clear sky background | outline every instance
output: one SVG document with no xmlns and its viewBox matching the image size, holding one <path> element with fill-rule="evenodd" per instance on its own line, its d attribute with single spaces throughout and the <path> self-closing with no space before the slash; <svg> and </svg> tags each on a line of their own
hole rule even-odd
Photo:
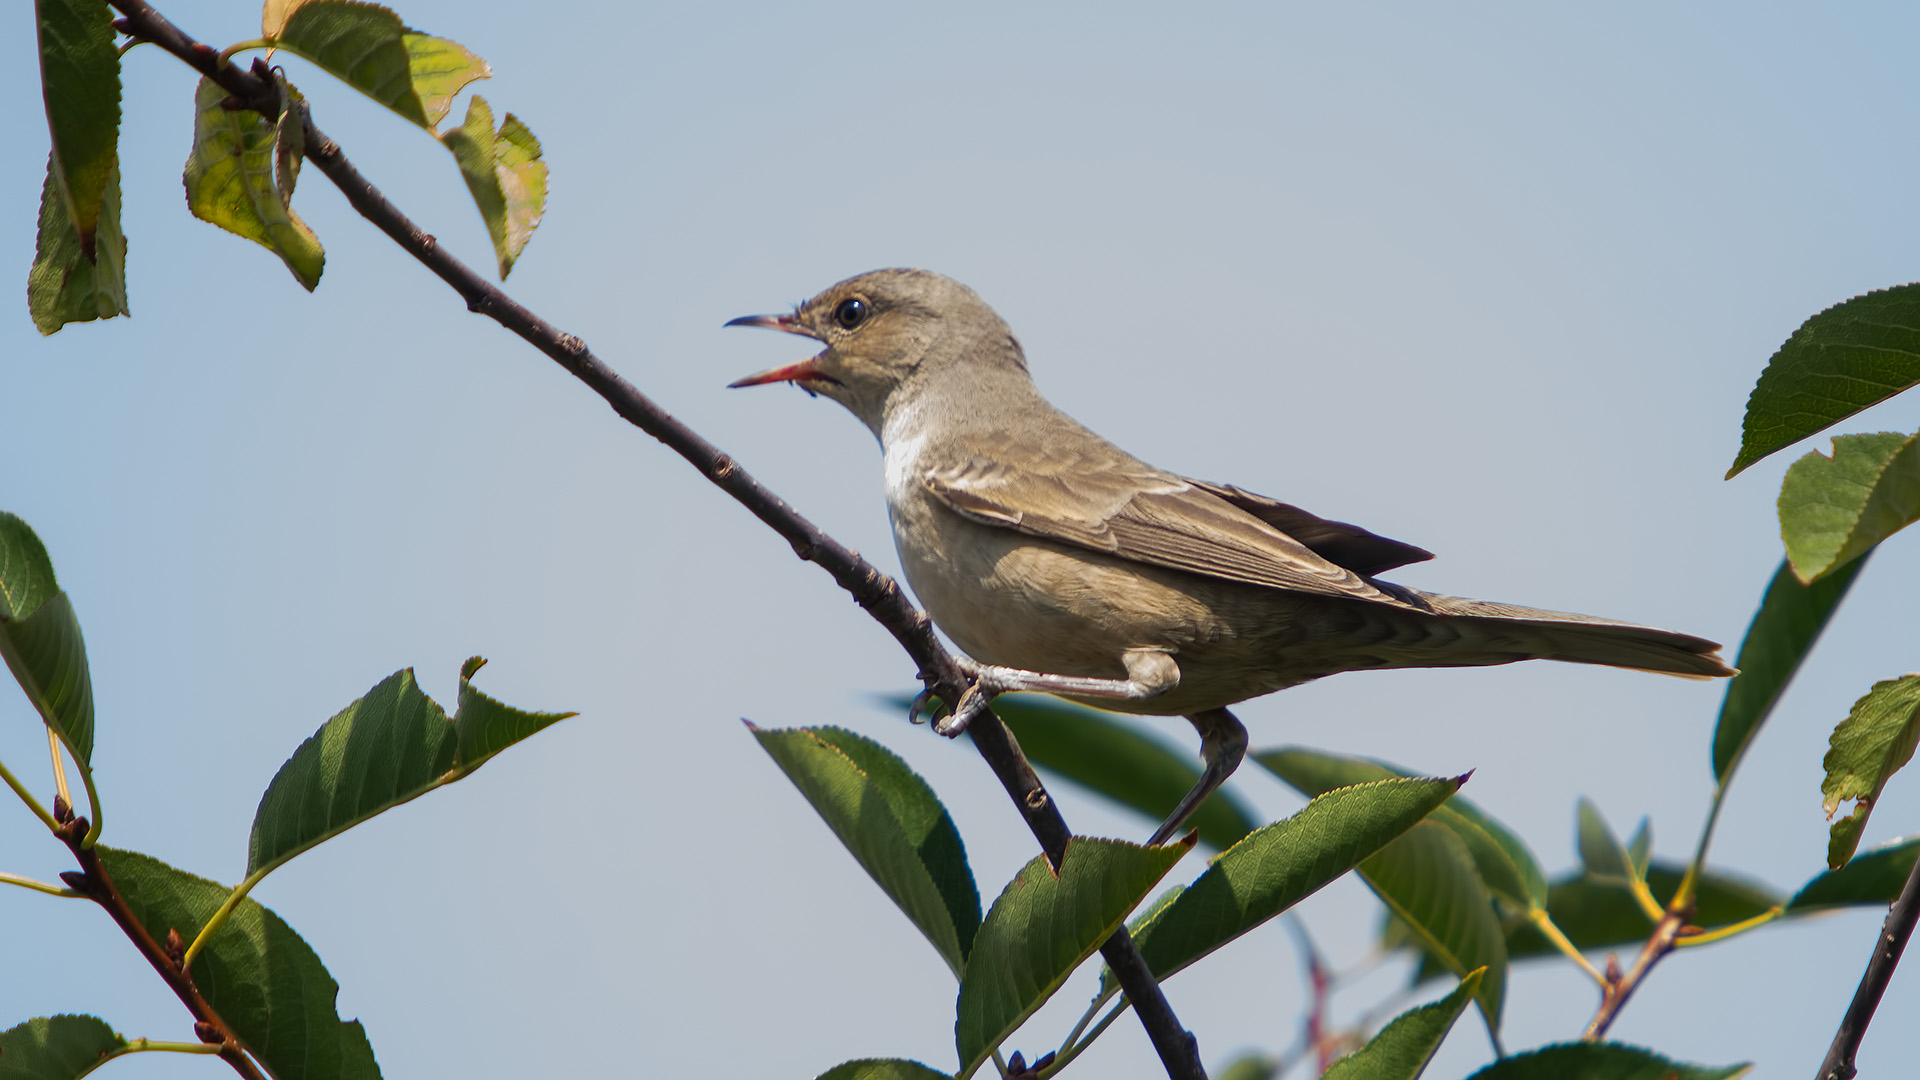
<svg viewBox="0 0 1920 1080">
<path fill-rule="evenodd" d="M 807 355 L 807 342 L 721 327 L 877 266 L 923 265 L 974 285 L 1019 331 L 1041 387 L 1064 409 L 1157 465 L 1271 494 L 1438 552 L 1393 578 L 1428 589 L 1630 618 L 1737 642 L 1780 555 L 1772 505 L 1789 452 L 1725 483 L 1746 395 L 1770 353 L 1807 316 L 1855 293 L 1920 277 L 1920 95 L 1911 58 L 1920 15 L 1909 5 L 1219 5 L 651 5 L 408 0 L 408 23 L 462 41 L 494 64 L 486 98 L 532 125 L 553 168 L 551 207 L 509 286 L 839 538 L 894 568 L 873 440 L 839 408 L 789 390 L 726 391 L 729 379 Z M 328 247 L 326 278 L 311 297 L 264 251 L 190 219 L 180 193 L 194 79 L 155 48 L 128 56 L 122 153 L 133 318 L 36 335 L 21 304 L 46 146 L 26 8 L 1 38 L 0 264 L 18 276 L 0 331 L 0 502 L 40 531 L 85 625 L 93 669 L 108 840 L 228 882 L 240 876 L 253 806 L 281 761 L 323 721 L 400 666 L 449 703 L 463 657 L 492 658 L 478 685 L 513 705 L 582 713 L 481 771 L 294 861 L 254 894 L 297 926 L 341 982 L 340 1012 L 363 1019 L 387 1077 L 573 1075 L 808 1077 L 855 1056 L 910 1056 L 951 1069 L 953 985 L 945 969 L 739 725 L 848 725 L 892 747 L 932 782 L 954 813 L 988 901 L 1035 847 L 978 757 L 872 701 L 913 686 L 911 662 L 814 567 L 541 356 L 464 307 L 307 172 L 295 204 Z M 1573 866 L 1573 800 L 1589 795 L 1623 833 L 1650 814 L 1659 856 L 1684 859 L 1708 804 L 1715 686 L 1606 670 L 1536 663 L 1500 669 L 1347 675 L 1246 705 L 1255 748 L 1297 743 L 1446 774 L 1476 769 L 1467 794 L 1518 830 L 1554 873 Z M 1761 1079 L 1810 1076 L 1861 973 L 1881 912 L 1781 927 L 1669 959 L 1624 1013 L 1615 1035 L 1706 1064 L 1755 1060 Z M 1875 560 L 1737 779 L 1714 862 L 1789 892 L 1822 866 L 1821 758 L 1831 726 L 1872 682 L 1914 669 L 1920 548 L 1901 535 Z M 90 1010 L 131 1035 L 188 1039 L 183 1012 L 96 909 L 8 890 L 0 1019 Z M 321 126 L 443 245 L 488 268 L 486 236 L 448 155 L 413 127 L 289 58 Z M 1294 1042 L 1305 1001 L 1298 952 L 1278 923 L 1172 979 L 1166 990 L 1210 1063 Z M 1559 962 L 1520 967 L 1510 986 L 1505 1039 L 1515 1049 L 1578 1036 L 1596 1001 L 1586 978 Z M 1379 905 L 1345 880 L 1300 909 L 1337 965 L 1364 958 Z M 1902 970 L 1865 1047 L 1864 1073 L 1891 1077 L 1915 1054 L 1920 971 Z M 20 810 L 0 812 L 0 868 L 52 879 L 65 854 Z M 248 3 L 170 0 L 162 10 L 216 46 L 258 35 Z M 1162 1075 L 1131 1017 L 1075 1068 L 1086 1077 Z M 0 761 L 44 779 L 40 728 L 18 695 L 0 692 Z M 1056 1044 L 1093 989 L 1089 967 L 1012 1044 L 1031 1056 Z M 1057 785 L 1065 816 L 1082 832 L 1142 838 L 1151 824 Z M 1920 779 L 1900 776 L 1871 821 L 1869 844 L 1920 828 Z M 1459 1078 L 1490 1057 L 1486 1035 L 1464 1020 L 1428 1075 Z M 1251 766 L 1234 783 L 1270 818 L 1301 800 Z M 1335 999 L 1340 1020 L 1382 999 L 1405 974 L 1397 966 Z M 210 1076 L 213 1062 L 146 1055 L 115 1073 Z M 1841 430 L 1920 427 L 1912 394 Z M 1173 720 L 1147 723 L 1191 748 L 1192 732 Z"/>
</svg>

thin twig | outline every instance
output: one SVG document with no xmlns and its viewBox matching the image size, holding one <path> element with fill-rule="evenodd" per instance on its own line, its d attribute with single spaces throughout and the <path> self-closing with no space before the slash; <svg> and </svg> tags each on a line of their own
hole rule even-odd
<svg viewBox="0 0 1920 1080">
<path fill-rule="evenodd" d="M 1689 912 L 1670 908 L 1661 918 L 1637 958 L 1633 967 L 1623 976 L 1618 974 L 1617 967 L 1611 959 L 1602 992 L 1601 1004 L 1582 1037 L 1589 1042 L 1604 1039 L 1607 1031 L 1638 987 L 1657 964 L 1674 949 L 1674 941 L 1687 926 Z"/>
<path fill-rule="evenodd" d="M 250 1080 L 268 1080 L 223 1018 L 212 1008 L 171 953 L 154 938 L 123 897 L 100 858 L 99 848 L 84 844 L 89 822 L 82 816 L 65 820 L 56 832 L 76 858 L 82 870 L 60 875 L 68 886 L 100 905 L 153 967 L 195 1019 L 195 1031 L 237 1074 Z"/>
<path fill-rule="evenodd" d="M 1857 1074 L 1855 1060 L 1866 1031 L 1920 916 L 1920 860 L 1916 862 L 1901 892 L 1889 911 L 1864 974 L 1817 1075 L 1817 1080 L 1851 1080 Z"/>
<path fill-rule="evenodd" d="M 892 634 L 919 667 L 919 676 L 942 700 L 959 701 L 966 678 L 933 633 L 929 618 L 909 602 L 896 582 L 811 523 L 746 472 L 731 458 L 657 405 L 593 355 L 581 338 L 559 331 L 438 246 L 433 236 L 418 228 L 352 166 L 338 144 L 315 127 L 309 115 L 303 123 L 307 158 L 342 191 L 353 208 L 454 289 L 474 312 L 488 316 L 550 357 L 600 396 L 622 417 L 682 456 L 788 542 L 799 556 L 822 567 L 865 611 Z M 1180 1080 L 1205 1080 L 1194 1038 L 1180 1024 L 1124 927 L 1103 944 L 1101 952 L 1134 1006 L 1170 1077 Z M 1005 726 L 989 711 L 971 723 L 973 742 L 1015 802 L 1052 864 L 1060 865 L 1071 832 Z M 221 62 L 216 50 L 186 35 L 143 0 L 109 0 L 126 17 L 115 25 L 127 34 L 156 43 L 226 89 L 240 106 L 277 116 L 277 89 L 269 78 Z"/>
</svg>

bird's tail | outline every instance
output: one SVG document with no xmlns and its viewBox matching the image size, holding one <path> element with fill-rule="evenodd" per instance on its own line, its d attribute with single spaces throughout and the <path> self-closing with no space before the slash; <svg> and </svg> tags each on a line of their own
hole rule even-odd
<svg viewBox="0 0 1920 1080">
<path fill-rule="evenodd" d="M 1404 589 L 1435 614 L 1461 620 L 1460 630 L 1470 637 L 1487 637 L 1526 651 L 1533 658 L 1617 667 L 1701 679 L 1733 676 L 1738 673 L 1720 658 L 1718 643 L 1691 635 L 1584 615 L 1461 598 Z"/>
</svg>

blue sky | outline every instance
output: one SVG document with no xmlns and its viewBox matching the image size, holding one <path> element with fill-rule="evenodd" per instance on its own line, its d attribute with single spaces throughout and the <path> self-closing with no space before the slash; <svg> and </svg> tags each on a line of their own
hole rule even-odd
<svg viewBox="0 0 1920 1080">
<path fill-rule="evenodd" d="M 552 168 L 552 204 L 509 286 L 842 540 L 893 568 L 875 446 L 840 409 L 786 390 L 726 391 L 731 378 L 804 356 L 803 342 L 719 327 L 879 265 L 924 265 L 973 284 L 1020 332 L 1039 383 L 1062 408 L 1157 465 L 1258 490 L 1432 549 L 1440 558 L 1394 576 L 1425 589 L 1630 618 L 1736 642 L 1780 554 L 1772 502 L 1791 451 L 1725 483 L 1746 395 L 1766 358 L 1805 316 L 1856 293 L 1920 277 L 1915 12 L 1900 5 L 1467 6 L 753 5 L 419 3 L 400 9 L 409 24 L 462 41 L 494 65 L 481 93 L 534 128 Z M 447 703 L 466 655 L 491 657 L 479 685 L 514 705 L 582 713 L 472 777 L 294 861 L 259 890 L 325 957 L 390 1077 L 608 1071 L 808 1078 L 850 1057 L 909 1055 L 951 1069 L 953 986 L 941 962 L 857 868 L 739 725 L 845 724 L 890 745 L 931 781 L 954 812 L 987 899 L 1033 854 L 1032 841 L 977 758 L 872 703 L 913 683 L 910 662 L 814 568 L 543 358 L 465 308 L 308 172 L 295 203 L 329 250 L 325 280 L 310 296 L 265 252 L 190 219 L 180 194 L 194 80 L 158 49 L 128 55 L 122 154 L 133 318 L 38 336 L 19 306 L 0 326 L 9 451 L 0 455 L 0 502 L 41 532 L 88 631 L 110 841 L 225 881 L 240 877 L 253 804 L 281 761 L 327 717 L 403 665 Z M 1707 805 L 1716 687 L 1563 664 L 1342 676 L 1247 705 L 1254 747 L 1302 744 L 1474 777 L 1466 794 L 1517 829 L 1552 870 L 1571 866 L 1573 799 L 1590 796 L 1623 832 L 1650 814 L 1659 856 L 1685 858 Z M 1756 1060 L 1761 1079 L 1809 1074 L 1853 989 L 1880 915 L 1862 912 L 1774 930 L 1670 959 L 1630 1006 L 1614 1033 L 1705 1064 Z M 1820 868 L 1819 764 L 1831 726 L 1872 682 L 1913 669 L 1914 538 L 1899 537 L 1877 558 L 1737 779 L 1714 851 L 1717 864 L 1788 891 Z M 0 897 L 10 935 L 0 1017 L 93 1010 L 130 1035 L 182 1038 L 182 1013 L 96 911 L 19 892 Z M 414 128 L 289 58 L 318 121 L 390 196 L 463 258 L 491 267 L 484 232 L 447 154 Z M 1167 991 L 1214 1066 L 1243 1048 L 1290 1045 L 1304 1004 L 1296 950 L 1277 924 L 1174 978 Z M 31 33 L 4 35 L 0 259 L 25 275 L 44 160 Z M 1509 1047 L 1576 1037 L 1595 1004 L 1584 977 L 1562 964 L 1520 968 L 1509 989 Z M 1321 946 L 1343 967 L 1364 957 L 1378 905 L 1344 881 L 1300 909 Z M 1897 979 L 1861 1061 L 1869 1075 L 1909 1056 L 1920 979 Z M 23 812 L 0 816 L 0 868 L 50 879 L 62 855 Z M 181 0 L 161 10 L 216 45 L 258 35 L 249 5 Z M 1089 1076 L 1157 1076 L 1138 1024 L 1122 1021 L 1077 1069 Z M 24 703 L 0 694 L 0 761 L 38 776 L 44 745 Z M 1011 1044 L 1034 1054 L 1055 1044 L 1093 988 L 1087 970 Z M 1064 813 L 1084 833 L 1143 837 L 1148 825 L 1062 787 Z M 1869 844 L 1913 830 L 1920 786 L 1902 776 L 1874 814 Z M 1489 1056 L 1485 1035 L 1463 1023 L 1428 1075 L 1461 1077 Z M 1250 768 L 1235 783 L 1273 818 L 1300 801 Z M 1842 430 L 1920 428 L 1911 394 Z M 1349 1018 L 1391 989 L 1395 968 L 1336 999 Z M 167 1076 L 214 1066 L 152 1055 L 113 1068 Z"/>
</svg>

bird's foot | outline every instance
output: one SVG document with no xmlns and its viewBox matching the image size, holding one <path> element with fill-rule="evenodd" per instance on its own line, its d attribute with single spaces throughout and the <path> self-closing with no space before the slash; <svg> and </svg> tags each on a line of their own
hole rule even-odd
<svg viewBox="0 0 1920 1080">
<path fill-rule="evenodd" d="M 1002 693 L 1015 688 L 999 677 L 999 673 L 1008 670 L 978 663 L 964 657 L 958 657 L 955 662 L 969 678 L 969 684 L 947 715 L 933 721 L 936 734 L 951 738 L 961 735 L 978 716 L 988 709 L 993 699 Z"/>
<path fill-rule="evenodd" d="M 1243 759 L 1248 743 L 1247 730 L 1227 708 L 1216 708 L 1187 716 L 1202 737 L 1202 756 L 1206 766 L 1202 776 L 1148 841 L 1150 847 L 1167 843 L 1201 805 L 1237 768 Z"/>
</svg>

